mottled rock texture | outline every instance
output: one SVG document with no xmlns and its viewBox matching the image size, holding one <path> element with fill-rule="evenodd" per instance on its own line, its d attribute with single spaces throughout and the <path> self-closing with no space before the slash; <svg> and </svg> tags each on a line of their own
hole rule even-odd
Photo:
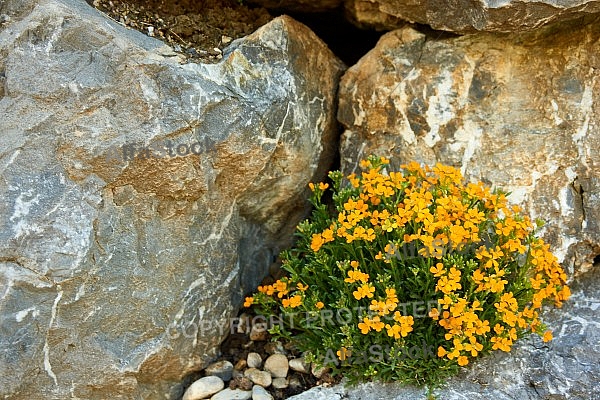
<svg viewBox="0 0 600 400">
<path fill-rule="evenodd" d="M 340 84 L 340 104 L 338 118 L 346 128 L 341 141 L 341 168 L 347 173 L 356 170 L 358 160 L 372 153 L 391 157 L 395 168 L 406 161 L 415 160 L 431 165 L 440 162 L 460 168 L 465 176 L 510 191 L 509 201 L 519 204 L 533 217 L 544 219 L 548 223 L 541 232 L 571 275 L 586 272 L 600 251 L 600 80 L 598 70 L 600 63 L 600 24 L 595 19 L 583 27 L 579 22 L 553 26 L 531 33 L 504 35 L 481 34 L 441 40 L 435 40 L 408 28 L 386 33 L 373 50 L 347 71 Z"/>
<path fill-rule="evenodd" d="M 331 162 L 337 129 L 334 116 L 336 87 L 343 66 L 310 30 L 287 17 L 278 18 L 247 38 L 233 42 L 217 65 L 180 64 L 177 56 L 160 42 L 115 24 L 80 0 L 9 1 L 0 2 L 0 15 L 8 16 L 0 27 L 0 263 L 0 397 L 14 399 L 160 399 L 181 397 L 181 377 L 206 365 L 214 355 L 245 292 L 251 291 L 267 271 L 276 253 L 291 240 L 290 231 L 306 211 L 306 183 L 323 178 Z M 170 142 L 180 153 L 174 156 L 152 151 L 150 159 L 138 150 L 129 159 L 118 151 L 123 145 L 160 146 Z M 186 147 L 198 142 L 194 154 L 184 154 Z"/>
<path fill-rule="evenodd" d="M 516 32 L 531 30 L 549 23 L 571 20 L 600 12 L 600 1 L 596 0 L 429 0 L 425 1 L 411 0 L 345 0 L 345 7 L 351 19 L 359 26 L 366 28 L 373 28 L 389 30 L 401 27 L 405 21 L 429 25 L 434 29 L 465 33 L 470 33 L 479 31 Z"/>
</svg>

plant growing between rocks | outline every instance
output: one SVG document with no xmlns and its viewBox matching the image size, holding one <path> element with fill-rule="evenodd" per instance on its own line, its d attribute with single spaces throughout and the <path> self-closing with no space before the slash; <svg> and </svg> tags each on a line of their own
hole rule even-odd
<svg viewBox="0 0 600 400">
<path fill-rule="evenodd" d="M 550 302 L 559 307 L 570 295 L 565 273 L 545 242 L 536 236 L 534 226 L 528 217 L 521 215 L 518 207 L 509 207 L 504 191 L 487 189 L 482 183 L 466 183 L 457 169 L 439 164 L 431 168 L 414 163 L 403 165 L 400 172 L 387 171 L 388 159 L 372 156 L 361 162 L 363 173 L 349 175 L 345 181 L 339 171 L 330 172 L 334 208 L 322 203 L 322 196 L 329 187 L 328 183 L 310 184 L 314 209 L 311 218 L 297 225 L 297 247 L 282 253 L 283 268 L 288 274 L 271 285 L 260 286 L 254 296 L 246 298 L 245 307 L 255 306 L 258 312 L 276 319 L 270 330 L 272 334 L 292 340 L 306 355 L 306 360 L 331 369 L 333 374 L 347 377 L 350 382 L 369 379 L 435 386 L 481 355 L 497 350 L 508 352 L 517 339 L 532 332 L 549 341 L 553 336 L 539 317 L 542 306 Z"/>
</svg>

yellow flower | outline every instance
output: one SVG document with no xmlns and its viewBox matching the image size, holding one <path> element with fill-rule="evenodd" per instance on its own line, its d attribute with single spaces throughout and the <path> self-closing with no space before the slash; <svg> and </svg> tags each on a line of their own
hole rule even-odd
<svg viewBox="0 0 600 400">
<path fill-rule="evenodd" d="M 303 292 L 307 290 L 308 289 L 308 285 L 304 285 L 303 283 L 299 282 L 297 284 L 298 291 L 299 290 Z"/>
<path fill-rule="evenodd" d="M 544 342 L 548 342 L 552 340 L 553 338 L 552 332 L 549 330 L 547 330 L 544 334 L 542 338 Z"/>
<path fill-rule="evenodd" d="M 321 182 L 320 184 L 319 182 L 319 189 L 322 191 L 326 190 L 329 186 L 329 184 Z"/>
<path fill-rule="evenodd" d="M 437 263 L 436 266 L 432 266 L 430 269 L 430 272 L 434 274 L 434 277 L 438 277 L 445 274 L 446 271 L 445 271 L 443 263 Z"/>
<path fill-rule="evenodd" d="M 468 358 L 465 356 L 459 356 L 458 359 L 458 363 L 460 366 L 464 366 L 468 364 Z"/>
<path fill-rule="evenodd" d="M 309 181 L 308 185 L 310 189 L 310 190 L 314 192 L 315 188 L 314 183 L 310 182 Z"/>
<path fill-rule="evenodd" d="M 324 307 L 324 303 L 320 301 L 316 303 L 315 306 L 316 308 L 320 310 L 321 309 Z"/>
<path fill-rule="evenodd" d="M 375 288 L 370 285 L 365 283 L 361 286 L 355 291 L 354 290 L 353 294 L 356 300 L 359 300 L 366 297 L 368 298 L 372 298 L 375 290 Z"/>
<path fill-rule="evenodd" d="M 345 278 L 344 282 L 350 283 L 354 283 L 358 281 L 360 281 L 363 283 L 367 283 L 369 279 L 369 275 L 360 271 L 361 270 L 350 270 L 352 271 L 348 271 L 348 278 Z"/>
<path fill-rule="evenodd" d="M 367 334 L 370 330 L 370 321 L 368 317 L 364 317 L 363 322 L 361 322 L 358 324 L 358 328 L 360 329 L 362 334 Z"/>
<path fill-rule="evenodd" d="M 253 304 L 254 300 L 254 298 L 252 297 L 247 297 L 246 296 L 245 301 L 243 306 L 247 308 L 248 307 L 249 307 Z"/>
<path fill-rule="evenodd" d="M 352 354 L 350 350 L 345 347 L 341 347 L 336 353 L 338 357 L 341 361 L 344 361 L 348 359 L 351 355 Z"/>
<path fill-rule="evenodd" d="M 312 235 L 311 245 L 311 249 L 315 252 L 318 252 L 321 247 L 325 242 L 322 235 L 317 233 L 316 233 Z"/>
</svg>

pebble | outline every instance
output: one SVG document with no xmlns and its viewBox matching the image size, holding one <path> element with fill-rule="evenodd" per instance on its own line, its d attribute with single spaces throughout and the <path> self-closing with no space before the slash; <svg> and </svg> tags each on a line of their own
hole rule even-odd
<svg viewBox="0 0 600 400">
<path fill-rule="evenodd" d="M 234 390 L 227 388 L 214 395 L 210 400 L 248 400 L 252 398 L 252 391 L 247 391 L 236 389 Z"/>
<path fill-rule="evenodd" d="M 265 324 L 256 324 L 254 325 L 253 325 L 250 332 L 249 337 L 251 341 L 266 341 L 268 338 L 268 332 Z"/>
<path fill-rule="evenodd" d="M 252 389 L 252 400 L 273 400 L 273 396 L 262 387 L 258 385 L 255 385 Z"/>
<path fill-rule="evenodd" d="M 326 367 L 317 367 L 317 366 L 313 364 L 311 368 L 311 372 L 313 376 L 314 376 L 318 379 L 320 379 L 325 373 L 329 371 L 330 370 Z"/>
<path fill-rule="evenodd" d="M 272 378 L 269 372 L 262 371 L 255 368 L 250 368 L 244 372 L 244 376 L 248 378 L 253 382 L 258 385 L 265 387 L 269 387 L 272 383 Z"/>
<path fill-rule="evenodd" d="M 303 385 L 302 384 L 297 376 L 294 376 L 289 379 L 289 386 L 292 388 L 299 388 Z"/>
<path fill-rule="evenodd" d="M 290 360 L 289 361 L 289 367 L 293 370 L 298 372 L 307 374 L 310 373 L 310 366 L 305 362 L 303 358 L 298 358 Z"/>
<path fill-rule="evenodd" d="M 228 36 L 224 35 L 222 35 L 221 41 L 224 45 L 229 44 L 232 40 L 232 38 Z"/>
<path fill-rule="evenodd" d="M 232 379 L 233 365 L 231 362 L 225 360 L 223 361 L 219 361 L 214 363 L 210 365 L 205 369 L 206 375 L 212 376 L 216 376 L 220 378 L 224 381 L 228 381 Z"/>
<path fill-rule="evenodd" d="M 281 342 L 277 341 L 275 342 L 271 342 L 265 345 L 264 348 L 265 351 L 270 354 L 287 354 Z"/>
<path fill-rule="evenodd" d="M 260 368 L 262 363 L 262 360 L 261 355 L 255 352 L 252 352 L 248 354 L 247 359 L 247 366 L 250 368 Z"/>
<path fill-rule="evenodd" d="M 272 381 L 272 386 L 276 389 L 284 389 L 288 387 L 288 382 L 287 378 L 274 378 Z"/>
<path fill-rule="evenodd" d="M 242 390 L 251 390 L 254 385 L 252 381 L 249 378 L 241 376 L 233 379 L 229 384 L 229 388 L 232 389 L 236 389 L 238 388 Z"/>
<path fill-rule="evenodd" d="M 206 376 L 194 382 L 185 392 L 182 400 L 198 400 L 207 398 L 216 393 L 220 391 L 224 388 L 224 383 L 222 379 L 216 376 Z"/>
<path fill-rule="evenodd" d="M 241 359 L 240 358 L 234 367 L 234 370 L 239 371 L 240 371 L 246 368 L 247 366 L 247 361 L 243 359 Z"/>
<path fill-rule="evenodd" d="M 286 356 L 282 354 L 273 354 L 266 359 L 264 366 L 264 370 L 270 373 L 273 377 L 278 378 L 283 378 L 287 377 L 289 366 L 288 360 Z"/>
</svg>

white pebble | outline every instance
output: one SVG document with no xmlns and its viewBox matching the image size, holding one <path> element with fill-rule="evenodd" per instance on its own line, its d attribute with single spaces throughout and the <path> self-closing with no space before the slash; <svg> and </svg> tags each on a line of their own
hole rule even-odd
<svg viewBox="0 0 600 400">
<path fill-rule="evenodd" d="M 262 360 L 261 355 L 255 352 L 252 352 L 248 354 L 247 359 L 247 366 L 250 368 L 260 368 L 262 363 Z"/>
<path fill-rule="evenodd" d="M 258 385 L 254 385 L 252 389 L 252 400 L 273 400 L 273 396 L 265 389 L 262 387 Z"/>
<path fill-rule="evenodd" d="M 183 400 L 196 400 L 205 399 L 218 392 L 224 388 L 224 384 L 223 380 L 218 377 L 214 376 L 208 376 L 199 379 L 192 384 L 186 391 L 182 399 Z"/>
<path fill-rule="evenodd" d="M 212 398 L 211 396 L 211 400 L 248 400 L 252 398 L 252 391 L 245 391 L 238 389 L 233 390 L 228 388 L 216 394 Z"/>
</svg>

